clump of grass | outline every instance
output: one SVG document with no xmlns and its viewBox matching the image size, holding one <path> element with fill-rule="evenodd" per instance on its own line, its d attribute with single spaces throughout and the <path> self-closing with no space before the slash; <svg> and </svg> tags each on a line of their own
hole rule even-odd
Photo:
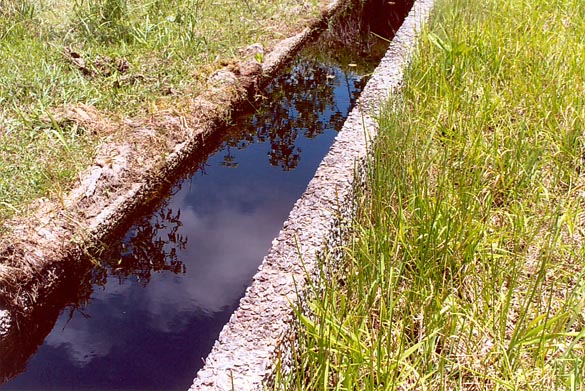
<svg viewBox="0 0 585 391">
<path fill-rule="evenodd" d="M 354 238 L 342 266 L 330 267 L 336 277 L 322 280 L 325 286 L 299 315 L 299 344 L 295 372 L 280 385 L 287 389 L 391 390 L 422 389 L 485 389 L 576 390 L 585 388 L 585 279 L 583 168 L 585 107 L 583 101 L 584 4 L 578 0 L 524 1 L 487 0 L 479 3 L 469 0 L 440 2 L 408 71 L 402 96 L 390 103 L 380 118 L 381 131 L 368 178 L 368 191 L 360 198 Z"/>
<path fill-rule="evenodd" d="M 77 26 L 81 33 L 86 39 L 101 41 L 105 43 L 131 42 L 131 36 L 129 28 L 126 24 L 129 18 L 128 8 L 126 0 L 77 0 L 74 5 L 75 13 L 75 18 Z"/>
</svg>

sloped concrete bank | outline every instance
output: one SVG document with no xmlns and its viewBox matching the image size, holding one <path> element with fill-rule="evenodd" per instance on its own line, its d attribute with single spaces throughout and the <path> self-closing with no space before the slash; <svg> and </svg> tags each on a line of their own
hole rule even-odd
<svg viewBox="0 0 585 391">
<path fill-rule="evenodd" d="M 31 316 L 47 297 L 55 291 L 78 260 L 87 257 L 87 249 L 97 248 L 105 238 L 145 203 L 155 197 L 159 190 L 180 173 L 189 159 L 224 125 L 231 112 L 247 102 L 251 94 L 274 77 L 316 33 L 326 28 L 330 22 L 352 4 L 352 0 L 333 0 L 317 20 L 300 33 L 281 42 L 265 57 L 262 65 L 250 59 L 216 73 L 209 79 L 209 91 L 193 101 L 190 116 L 172 112 L 162 113 L 159 118 L 137 124 L 129 122 L 128 128 L 134 139 L 126 145 L 106 144 L 100 148 L 95 163 L 81 175 L 78 186 L 66 196 L 59 204 L 39 199 L 37 212 L 32 217 L 13 221 L 7 224 L 13 232 L 11 236 L 0 241 L 0 351 L 4 337 L 8 335 L 12 326 Z M 144 146 L 159 141 L 155 136 L 158 128 L 164 128 L 170 147 L 164 156 L 144 156 Z"/>
<path fill-rule="evenodd" d="M 398 92 L 406 65 L 411 57 L 416 43 L 417 33 L 425 22 L 434 4 L 434 0 L 416 0 L 411 11 L 396 35 L 387 52 L 362 93 L 357 106 L 352 110 L 334 144 L 322 162 L 304 194 L 296 203 L 281 231 L 259 269 L 238 308 L 222 331 L 206 361 L 205 367 L 199 372 L 190 390 L 262 390 L 272 386 L 276 367 L 291 368 L 291 351 L 294 347 L 293 312 L 292 305 L 305 295 L 311 279 L 318 274 L 318 258 L 326 253 L 330 256 L 340 253 L 352 216 L 352 209 L 355 186 L 363 177 L 368 149 L 377 134 L 376 114 L 389 94 Z"/>
</svg>

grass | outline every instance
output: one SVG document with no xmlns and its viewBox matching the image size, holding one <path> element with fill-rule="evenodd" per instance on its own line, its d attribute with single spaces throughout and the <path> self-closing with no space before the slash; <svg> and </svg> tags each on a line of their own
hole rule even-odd
<svg viewBox="0 0 585 391">
<path fill-rule="evenodd" d="M 354 237 L 340 266 L 323 261 L 323 273 L 333 273 L 333 278 L 323 278 L 322 286 L 313 288 L 314 298 L 298 312 L 298 346 L 292 375 L 281 375 L 279 387 L 286 389 L 337 390 L 580 390 L 585 389 L 585 251 L 582 245 L 585 233 L 584 104 L 585 3 L 578 0 L 484 0 L 439 1 L 406 75 L 402 95 L 390 102 L 379 119 L 381 131 L 376 144 L 366 191 L 359 197 Z"/>
<path fill-rule="evenodd" d="M 95 108 L 99 117 L 116 122 L 123 118 L 144 116 L 172 107 L 180 110 L 189 99 L 200 92 L 210 74 L 219 67 L 241 57 L 240 50 L 254 43 L 260 43 L 268 47 L 277 40 L 285 38 L 310 18 L 318 14 L 321 1 L 311 0 L 302 8 L 297 0 L 214 0 L 0 0 L 0 103 L 0 221 L 8 218 L 38 197 L 58 197 L 92 159 L 94 148 L 106 135 L 95 129 L 64 120 L 58 113 L 75 106 Z"/>
</svg>

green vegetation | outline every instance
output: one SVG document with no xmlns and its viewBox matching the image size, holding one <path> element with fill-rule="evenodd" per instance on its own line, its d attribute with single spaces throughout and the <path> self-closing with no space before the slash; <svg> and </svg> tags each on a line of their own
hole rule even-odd
<svg viewBox="0 0 585 391">
<path fill-rule="evenodd" d="M 299 313 L 297 367 L 292 376 L 281 377 L 284 389 L 339 390 L 457 390 L 581 390 L 585 388 L 585 248 L 584 138 L 585 110 L 585 3 L 580 0 L 456 0 L 439 2 L 407 74 L 402 96 L 391 102 L 380 119 L 381 130 L 368 179 L 368 189 L 359 199 L 354 238 L 341 265 L 323 265 L 334 278 L 323 278 L 324 289 L 314 289 L 314 296 L 305 309 L 309 316 Z"/>
<path fill-rule="evenodd" d="M 319 12 L 319 1 L 313 0 L 301 6 L 297 0 L 72 0 L 0 0 L 0 139 L 0 220 L 10 217 L 14 211 L 21 210 L 32 200 L 41 196 L 58 197 L 92 157 L 94 147 L 105 135 L 107 129 L 80 125 L 59 114 L 74 106 L 95 108 L 90 119 L 98 122 L 102 119 L 115 121 L 127 116 L 142 116 L 171 107 L 180 111 L 188 100 L 199 93 L 209 74 L 223 64 L 241 56 L 239 50 L 257 42 L 269 47 L 272 41 L 284 38 Z"/>
</svg>

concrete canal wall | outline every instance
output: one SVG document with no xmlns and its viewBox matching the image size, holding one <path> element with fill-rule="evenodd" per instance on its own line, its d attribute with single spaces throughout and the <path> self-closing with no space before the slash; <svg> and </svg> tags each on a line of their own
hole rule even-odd
<svg viewBox="0 0 585 391">
<path fill-rule="evenodd" d="M 359 104 L 352 110 L 334 144 L 322 162 L 304 194 L 296 203 L 281 231 L 259 269 L 238 308 L 224 328 L 211 353 L 207 358 L 205 367 L 199 372 L 190 390 L 220 391 L 233 390 L 262 390 L 272 384 L 276 366 L 289 367 L 294 344 L 293 315 L 293 304 L 306 295 L 310 279 L 318 275 L 318 258 L 326 253 L 330 256 L 339 255 L 351 221 L 355 185 L 360 183 L 365 171 L 369 147 L 377 134 L 376 114 L 388 95 L 398 93 L 405 68 L 411 57 L 416 43 L 417 33 L 425 22 L 435 0 L 417 0 L 360 97 Z"/>
</svg>

